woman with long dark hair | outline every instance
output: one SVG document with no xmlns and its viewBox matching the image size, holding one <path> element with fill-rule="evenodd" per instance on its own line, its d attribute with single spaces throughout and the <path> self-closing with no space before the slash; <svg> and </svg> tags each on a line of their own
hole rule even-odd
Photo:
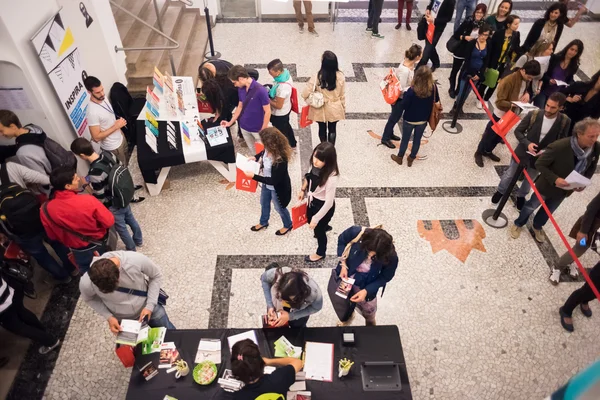
<svg viewBox="0 0 600 400">
<path fill-rule="evenodd" d="M 484 25 L 484 19 L 487 9 L 487 5 L 481 3 L 476 6 L 473 15 L 466 18 L 455 32 L 453 38 L 460 41 L 460 43 L 453 54 L 453 64 L 449 79 L 450 83 L 449 91 L 449 95 L 453 100 L 456 96 L 456 81 L 458 73 L 463 65 L 468 54 L 468 43 L 478 37 L 480 28 Z"/>
<path fill-rule="evenodd" d="M 407 158 L 407 164 L 410 168 L 417 155 L 420 148 L 421 139 L 427 125 L 434 103 L 439 102 L 439 94 L 434 82 L 432 73 L 430 68 L 426 66 L 420 66 L 415 73 L 412 85 L 405 93 L 403 98 L 404 110 L 404 116 L 402 130 L 402 137 L 398 155 L 392 154 L 390 158 L 400 165 L 402 165 L 404 155 L 407 150 L 410 137 L 414 134 L 412 149 L 410 154 Z"/>
<path fill-rule="evenodd" d="M 302 97 L 306 100 L 312 92 L 318 92 L 322 94 L 324 99 L 324 103 L 321 107 L 317 108 L 310 104 L 308 118 L 313 121 L 317 122 L 319 127 L 319 137 L 321 142 L 330 142 L 335 145 L 336 137 L 336 125 L 338 121 L 345 119 L 345 78 L 343 73 L 339 70 L 337 57 L 332 51 L 325 51 L 322 57 L 321 68 L 316 76 L 310 78 L 302 93 Z"/>
<path fill-rule="evenodd" d="M 504 22 L 509 15 L 512 11 L 513 4 L 511 0 L 502 0 L 498 6 L 496 13 L 489 15 L 484 21 L 489 24 L 494 34 L 497 30 L 504 29 Z"/>
<path fill-rule="evenodd" d="M 584 49 L 584 45 L 581 40 L 575 39 L 559 52 L 551 56 L 546 73 L 542 76 L 542 87 L 541 91 L 534 99 L 534 104 L 539 108 L 543 108 L 548 97 L 553 93 L 560 90 L 557 81 L 564 82 L 570 84 L 574 82 L 574 77 L 579 68 L 581 55 Z"/>
<path fill-rule="evenodd" d="M 277 263 L 271 263 L 261 276 L 261 282 L 267 306 L 267 316 L 270 327 L 282 327 L 286 325 L 293 328 L 299 328 L 306 327 L 309 317 L 322 309 L 323 300 L 321 291 L 317 283 L 302 270 L 289 268 L 281 268 Z"/>
<path fill-rule="evenodd" d="M 327 240 L 326 232 L 332 228 L 329 225 L 335 211 L 335 194 L 339 176 L 339 172 L 335 147 L 330 143 L 325 142 L 320 144 L 314 149 L 310 160 L 311 168 L 305 175 L 300 192 L 297 199 L 301 201 L 306 197 L 308 200 L 307 217 L 310 228 L 314 230 L 314 235 L 318 243 L 318 247 L 316 253 L 305 257 L 305 261 L 310 262 L 318 262 L 326 256 Z"/>
<path fill-rule="evenodd" d="M 225 104 L 225 98 L 221 86 L 216 79 L 210 79 L 202 83 L 203 85 L 199 90 L 199 95 L 212 107 L 215 117 L 210 118 L 208 122 L 212 125 L 218 125 L 223 120 L 228 121 L 231 117 L 231 111 L 226 109 Z"/>
<path fill-rule="evenodd" d="M 556 49 L 564 28 L 563 9 L 561 3 L 555 2 L 550 5 L 546 11 L 544 17 L 535 21 L 531 28 L 523 45 L 523 51 L 527 51 L 539 40 L 546 40 L 551 41 Z"/>
<path fill-rule="evenodd" d="M 575 124 L 580 121 L 588 117 L 595 119 L 600 119 L 600 69 L 591 77 L 590 81 L 586 82 L 579 81 L 561 89 L 561 92 L 567 96 L 567 100 L 565 104 L 565 113 L 571 120 L 570 134 Z"/>
<path fill-rule="evenodd" d="M 259 132 L 260 139 L 264 146 L 264 150 L 254 156 L 255 160 L 260 162 L 262 167 L 263 175 L 256 175 L 251 172 L 245 172 L 246 177 L 257 181 L 263 184 L 260 200 L 261 206 L 261 215 L 259 224 L 251 227 L 251 230 L 256 232 L 267 228 L 271 209 L 271 203 L 274 205 L 275 209 L 281 217 L 284 227 L 274 233 L 278 236 L 282 236 L 290 232 L 292 228 L 292 221 L 289 212 L 286 208 L 291 199 L 291 183 L 288 170 L 288 165 L 292 156 L 292 150 L 287 139 L 280 131 L 273 127 L 268 127 Z"/>
</svg>

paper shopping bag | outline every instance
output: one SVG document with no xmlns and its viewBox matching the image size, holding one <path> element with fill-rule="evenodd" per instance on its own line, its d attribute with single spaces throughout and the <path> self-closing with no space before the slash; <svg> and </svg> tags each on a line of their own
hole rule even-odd
<svg viewBox="0 0 600 400">
<path fill-rule="evenodd" d="M 300 126 L 301 128 L 305 128 L 313 123 L 313 121 L 308 118 L 309 108 L 311 107 L 308 105 L 306 105 L 302 108 L 300 122 Z"/>
<path fill-rule="evenodd" d="M 381 89 L 384 99 L 387 103 L 391 105 L 396 103 L 402 93 L 399 81 L 392 67 L 389 72 L 386 76 L 381 83 Z"/>
<path fill-rule="evenodd" d="M 236 168 L 236 184 L 235 186 L 237 190 L 247 191 L 248 192 L 255 193 L 257 189 L 258 182 L 251 178 L 247 178 L 244 172 L 238 168 Z"/>
<path fill-rule="evenodd" d="M 513 112 L 509 110 L 504 115 L 496 124 L 492 126 L 493 131 L 503 138 L 504 138 L 509 131 L 518 123 L 520 122 L 520 118 Z"/>
<path fill-rule="evenodd" d="M 133 366 L 135 362 L 134 348 L 132 346 L 117 344 L 115 350 L 118 357 L 121 361 L 124 367 L 129 368 Z"/>
<path fill-rule="evenodd" d="M 206 101 L 200 100 L 200 98 L 197 102 L 198 106 L 198 112 L 201 113 L 205 113 L 212 114 L 215 112 L 214 111 L 210 104 Z"/>
<path fill-rule="evenodd" d="M 434 33 L 435 29 L 435 25 L 432 23 L 431 22 L 428 26 L 426 36 L 427 41 L 431 44 L 433 44 Z"/>
<path fill-rule="evenodd" d="M 307 202 L 303 202 L 293 207 L 292 208 L 292 216 L 293 230 L 294 230 L 306 224 L 307 222 Z"/>
<path fill-rule="evenodd" d="M 256 155 L 264 150 L 264 145 L 260 142 L 255 142 L 255 147 Z"/>
</svg>

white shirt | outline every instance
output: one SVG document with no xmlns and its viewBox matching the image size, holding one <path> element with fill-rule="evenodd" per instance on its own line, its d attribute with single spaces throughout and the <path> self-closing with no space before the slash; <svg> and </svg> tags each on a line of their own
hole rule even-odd
<svg viewBox="0 0 600 400">
<path fill-rule="evenodd" d="M 112 107 L 108 101 L 106 100 L 99 104 L 90 101 L 87 112 L 88 126 L 99 126 L 101 131 L 105 131 L 111 128 L 116 123 L 116 117 Z M 103 150 L 110 151 L 118 149 L 121 145 L 123 140 L 123 132 L 119 129 L 100 141 L 100 145 Z"/>
<path fill-rule="evenodd" d="M 403 92 L 407 91 L 411 84 L 414 76 L 414 70 L 407 67 L 402 64 L 400 64 L 396 71 L 396 75 L 398 79 L 401 88 Z"/>
<path fill-rule="evenodd" d="M 290 113 L 292 105 L 291 102 L 292 88 L 293 82 L 291 76 L 288 81 L 280 83 L 279 84 L 276 91 L 276 97 L 283 98 L 284 100 L 283 105 L 281 109 L 276 109 L 272 107 L 272 115 L 279 116 L 284 116 Z"/>
<path fill-rule="evenodd" d="M 548 118 L 544 115 L 543 120 L 540 137 L 539 142 L 540 143 L 541 143 L 550 130 L 557 119 L 557 115 L 553 118 L 552 119 Z"/>
</svg>

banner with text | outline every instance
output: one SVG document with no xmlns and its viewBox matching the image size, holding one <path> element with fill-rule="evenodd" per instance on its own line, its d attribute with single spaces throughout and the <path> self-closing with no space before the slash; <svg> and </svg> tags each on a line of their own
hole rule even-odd
<svg viewBox="0 0 600 400">
<path fill-rule="evenodd" d="M 31 40 L 50 80 L 69 118 L 79 137 L 90 137 L 88 130 L 86 113 L 89 102 L 89 96 L 83 84 L 83 80 L 87 75 L 82 65 L 82 57 L 76 44 L 70 27 L 66 26 L 59 12 L 42 27 L 39 31 Z"/>
</svg>

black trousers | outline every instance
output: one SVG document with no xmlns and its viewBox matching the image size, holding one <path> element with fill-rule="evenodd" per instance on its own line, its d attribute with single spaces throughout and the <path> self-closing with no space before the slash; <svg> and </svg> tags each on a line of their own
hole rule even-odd
<svg viewBox="0 0 600 400">
<path fill-rule="evenodd" d="M 477 149 L 477 153 L 484 154 L 491 153 L 495 148 L 503 139 L 493 131 L 492 127 L 493 125 L 490 120 L 487 125 L 481 140 L 480 141 Z M 494 113 L 492 115 L 496 122 L 500 120 Z"/>
<path fill-rule="evenodd" d="M 586 304 L 596 298 L 591 288 L 587 282 L 582 286 L 582 287 L 574 291 L 569 297 L 563 306 L 563 311 L 569 316 L 571 316 L 574 309 L 581 304 Z M 590 278 L 596 287 L 596 288 L 600 290 L 600 263 L 597 263 L 592 269 L 589 274 Z"/>
<path fill-rule="evenodd" d="M 289 321 L 288 324 L 290 328 L 302 328 L 306 327 L 310 316 L 309 316 L 298 319 Z"/>
<path fill-rule="evenodd" d="M 433 43 L 429 43 L 429 41 L 425 38 L 425 47 L 423 51 L 423 55 L 421 60 L 417 66 L 420 67 L 427 64 L 430 59 L 432 62 L 432 67 L 439 68 L 440 66 L 440 59 L 436 49 L 436 47 L 442 35 L 445 28 L 445 24 L 441 30 L 437 28 L 434 30 Z"/>
<path fill-rule="evenodd" d="M 327 141 L 335 145 L 336 137 L 336 125 L 338 121 L 332 122 L 317 122 L 319 127 L 319 134 L 320 142 L 322 143 Z"/>
<path fill-rule="evenodd" d="M 465 60 L 454 57 L 453 58 L 453 63 L 449 79 L 450 81 L 450 87 L 454 90 L 458 89 L 457 88 L 456 83 L 457 85 L 457 79 L 458 73 L 463 64 Z"/>
<path fill-rule="evenodd" d="M 0 314 L 0 323 L 4 328 L 13 333 L 30 339 L 39 343 L 45 346 L 52 346 L 57 342 L 57 338 L 46 332 L 44 327 L 35 315 L 24 306 L 23 301 L 23 292 L 19 290 L 15 289 L 13 296 L 12 303 L 10 307 Z"/>
<path fill-rule="evenodd" d="M 402 117 L 404 109 L 401 97 L 391 107 L 391 113 L 385 126 L 381 141 L 386 141 L 391 139 L 394 130 L 394 126 L 399 122 Z M 400 133 L 402 133 L 401 128 L 400 129 Z"/>
<path fill-rule="evenodd" d="M 327 242 L 326 230 L 334 214 L 335 210 L 335 202 L 332 207 L 318 223 L 314 230 L 314 234 L 317 239 L 318 246 L 316 254 L 322 257 L 326 256 Z M 325 202 L 317 199 L 313 198 L 307 210 L 307 215 L 308 223 L 310 223 L 315 215 L 320 211 L 323 206 Z"/>
<path fill-rule="evenodd" d="M 292 148 L 296 147 L 297 143 L 295 138 L 293 129 L 289 121 L 290 111 L 287 115 L 279 116 L 271 115 L 270 121 L 274 127 L 278 129 L 287 138 L 289 143 Z"/>
<path fill-rule="evenodd" d="M 372 29 L 373 34 L 378 34 L 378 26 L 383 6 L 384 0 L 370 0 L 368 10 L 368 22 L 367 27 Z"/>
</svg>

